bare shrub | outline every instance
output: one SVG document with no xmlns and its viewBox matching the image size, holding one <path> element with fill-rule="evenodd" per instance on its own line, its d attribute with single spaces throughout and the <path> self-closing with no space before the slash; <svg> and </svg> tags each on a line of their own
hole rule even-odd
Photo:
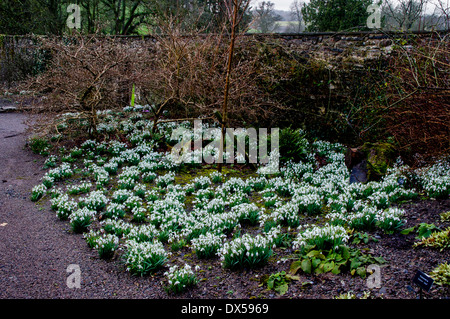
<svg viewBox="0 0 450 319">
<path fill-rule="evenodd" d="M 391 61 L 388 80 L 386 84 L 388 103 L 383 113 L 383 118 L 386 122 L 387 131 L 394 137 L 399 146 L 400 151 L 409 157 L 419 153 L 426 158 L 450 153 L 450 75 L 448 71 L 450 66 L 450 48 L 447 34 L 442 37 L 437 32 L 434 38 L 419 38 L 411 40 L 413 45 L 407 46 L 398 46 L 396 52 Z"/>
<path fill-rule="evenodd" d="M 33 103 L 33 112 L 45 112 L 47 118 L 53 118 L 47 114 L 61 114 L 70 112 L 79 120 L 87 120 L 90 125 L 86 127 L 91 135 L 95 135 L 97 122 L 97 111 L 111 108 L 122 107 L 129 102 L 132 85 L 143 71 L 146 51 L 139 46 L 134 47 L 121 42 L 117 37 L 104 37 L 96 35 L 86 36 L 77 35 L 72 37 L 54 37 L 42 38 L 42 49 L 47 50 L 52 57 L 46 71 L 35 77 L 31 77 L 22 84 L 20 88 L 30 93 L 27 97 L 28 101 L 31 95 Z M 56 123 L 47 120 L 44 126 L 50 127 Z"/>
<path fill-rule="evenodd" d="M 222 119 L 224 99 L 224 88 L 226 84 L 227 64 L 229 53 L 229 40 L 225 25 L 221 33 L 211 34 L 205 34 L 202 29 L 195 29 L 186 34 L 185 26 L 181 27 L 178 21 L 169 17 L 165 21 L 159 24 L 163 35 L 156 35 L 156 44 L 152 52 L 154 56 L 150 72 L 146 72 L 137 82 L 145 103 L 155 105 L 154 112 L 156 122 L 162 120 L 161 116 L 163 111 L 167 111 L 170 118 L 190 119 L 200 117 L 214 120 L 219 123 Z M 271 69 L 264 66 L 259 59 L 256 39 L 248 36 L 243 36 L 236 39 L 232 69 L 229 78 L 228 107 L 227 112 L 230 125 L 245 124 L 256 124 L 268 119 L 273 112 L 282 106 L 261 87 L 262 79 L 274 76 Z"/>
</svg>

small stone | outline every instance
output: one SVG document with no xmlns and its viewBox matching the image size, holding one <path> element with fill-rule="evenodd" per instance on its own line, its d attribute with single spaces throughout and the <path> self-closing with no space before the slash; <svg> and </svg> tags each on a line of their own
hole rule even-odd
<svg viewBox="0 0 450 319">
<path fill-rule="evenodd" d="M 0 107 L 0 112 L 13 112 L 17 110 L 17 108 L 13 106 L 2 106 L 4 107 Z"/>
</svg>

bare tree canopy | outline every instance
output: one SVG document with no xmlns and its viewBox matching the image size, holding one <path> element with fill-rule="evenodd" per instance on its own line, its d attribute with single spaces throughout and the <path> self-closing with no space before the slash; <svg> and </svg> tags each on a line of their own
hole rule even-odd
<svg viewBox="0 0 450 319">
<path fill-rule="evenodd" d="M 81 32 L 85 34 L 93 34 L 97 32 L 115 35 L 146 34 L 159 31 L 156 21 L 163 16 L 175 16 L 188 27 L 196 25 L 208 31 L 217 32 L 227 18 L 227 2 L 219 0 L 112 0 L 3 0 L 0 3 L 0 34 L 47 34 L 60 35 L 71 32 L 67 27 L 66 22 L 69 15 L 67 11 L 69 5 L 74 4 L 80 6 L 81 20 Z M 244 17 L 243 24 L 249 24 L 251 16 L 248 10 L 243 10 Z"/>
<path fill-rule="evenodd" d="M 274 8 L 274 3 L 270 1 L 263 1 L 258 3 L 257 7 L 254 9 L 253 14 L 255 23 L 255 27 L 262 33 L 268 33 L 273 32 L 276 26 L 277 21 L 281 20 L 281 17 L 275 13 Z"/>
</svg>

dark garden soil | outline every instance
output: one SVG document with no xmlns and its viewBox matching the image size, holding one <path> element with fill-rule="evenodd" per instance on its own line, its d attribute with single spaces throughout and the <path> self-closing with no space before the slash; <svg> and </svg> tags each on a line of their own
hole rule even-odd
<svg viewBox="0 0 450 319">
<path fill-rule="evenodd" d="M 32 153 L 26 146 L 26 115 L 19 113 L 0 113 L 0 299 L 108 299 L 112 298 L 131 299 L 155 299 L 188 298 L 198 299 L 259 298 L 284 298 L 331 299 L 343 293 L 352 292 L 358 297 L 362 297 L 364 291 L 370 291 L 372 297 L 387 299 L 416 299 L 418 289 L 411 280 L 418 269 L 428 273 L 439 264 L 450 260 L 450 251 L 440 251 L 427 248 L 412 248 L 416 235 L 413 231 L 410 235 L 371 233 L 377 240 L 358 246 L 376 256 L 382 256 L 387 262 L 380 268 L 381 286 L 370 290 L 367 286 L 367 280 L 347 273 L 312 275 L 298 274 L 298 280 L 290 281 L 287 293 L 281 296 L 260 283 L 262 276 L 288 270 L 292 260 L 277 263 L 277 256 L 288 255 L 289 251 L 277 248 L 266 266 L 256 270 L 232 270 L 223 269 L 218 259 L 205 261 L 200 260 L 187 248 L 174 252 L 170 258 L 172 262 L 189 260 L 191 265 L 200 265 L 198 286 L 176 296 L 167 293 L 164 289 L 164 268 L 153 276 L 135 277 L 126 271 L 118 252 L 113 260 L 105 261 L 98 258 L 97 253 L 89 248 L 82 236 L 72 233 L 68 222 L 60 221 L 51 210 L 48 201 L 42 201 L 36 204 L 30 201 L 31 188 L 39 183 L 43 173 L 43 158 Z M 443 200 L 423 201 L 404 204 L 408 227 L 421 223 L 433 223 L 442 228 L 450 226 L 440 222 L 439 214 L 450 209 L 450 199 Z M 81 273 L 81 288 L 68 288 L 67 279 L 70 274 L 67 269 L 70 264 L 79 265 Z M 434 285 L 425 298 L 448 298 L 450 294 L 448 290 Z"/>
</svg>

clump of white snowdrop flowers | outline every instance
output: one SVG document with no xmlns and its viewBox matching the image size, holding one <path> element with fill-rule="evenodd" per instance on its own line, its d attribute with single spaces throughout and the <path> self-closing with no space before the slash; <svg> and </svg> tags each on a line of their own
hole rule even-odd
<svg viewBox="0 0 450 319">
<path fill-rule="evenodd" d="M 89 208 L 85 207 L 75 211 L 69 216 L 70 222 L 72 229 L 75 233 L 82 233 L 86 231 L 87 231 L 88 226 L 91 224 L 92 220 L 96 215 L 96 211 L 88 209 Z"/>
<path fill-rule="evenodd" d="M 256 173 L 245 176 L 239 170 L 231 169 L 221 173 L 203 168 L 201 162 L 207 155 L 211 159 L 218 159 L 219 153 L 214 143 L 178 157 L 171 152 L 158 151 L 162 140 L 168 141 L 177 128 L 193 128 L 189 122 L 167 122 L 156 124 L 143 112 L 153 106 L 137 106 L 124 108 L 120 116 L 109 110 L 99 112 L 99 131 L 111 138 L 117 132 L 126 139 L 101 142 L 88 140 L 70 150 L 61 147 L 59 156 L 50 155 L 45 163 L 46 172 L 40 183 L 31 189 L 31 200 L 37 201 L 46 196 L 50 198 L 51 208 L 61 220 L 69 220 L 74 231 L 83 233 L 89 246 L 97 250 L 100 258 L 110 259 L 116 252 L 122 254 L 128 271 L 140 275 L 152 274 L 169 262 L 178 264 L 179 258 L 170 260 L 169 250 L 191 249 L 197 257 L 215 262 L 217 255 L 224 268 L 251 268 L 265 265 L 275 249 L 282 248 L 289 252 L 306 249 L 313 245 L 322 250 L 334 250 L 343 245 L 349 245 L 349 235 L 353 232 L 371 231 L 398 232 L 406 224 L 405 212 L 396 205 L 403 201 L 417 198 L 419 193 L 432 198 L 448 198 L 450 191 L 450 160 L 443 159 L 428 167 L 411 170 L 399 160 L 381 180 L 364 183 L 350 183 L 350 173 L 345 164 L 345 148 L 340 144 L 317 140 L 312 142 L 304 141 L 305 152 L 299 162 L 289 161 L 282 164 L 278 150 L 269 152 L 268 162 L 259 164 Z M 197 281 L 189 265 L 179 266 L 173 265 L 166 273 L 168 291 L 180 291 Z M 202 128 L 188 134 L 194 142 L 202 138 L 211 125 L 202 122 Z M 224 160 L 237 156 L 224 152 Z"/>
<path fill-rule="evenodd" d="M 388 233 L 393 233 L 399 231 L 406 222 L 403 218 L 404 214 L 404 210 L 400 209 L 396 207 L 391 207 L 386 210 L 384 210 L 377 215 L 377 222 L 379 227 Z"/>
<path fill-rule="evenodd" d="M 125 215 L 126 209 L 125 205 L 119 203 L 111 202 L 107 205 L 107 206 L 104 213 L 104 216 L 108 218 L 113 219 L 123 218 Z"/>
<path fill-rule="evenodd" d="M 135 240 L 127 240 L 125 243 L 125 261 L 127 266 L 127 270 L 134 274 L 145 275 L 155 271 L 162 267 L 167 261 L 168 255 L 162 243 L 158 241 L 148 242 L 150 241 L 139 242 Z"/>
<path fill-rule="evenodd" d="M 293 247 L 296 249 L 300 249 L 308 245 L 316 245 L 318 249 L 324 250 L 329 249 L 337 249 L 341 244 L 345 244 L 348 240 L 349 236 L 346 229 L 342 226 L 327 225 L 325 226 L 313 226 L 300 231 L 300 232 L 293 242 Z"/>
<path fill-rule="evenodd" d="M 133 241 L 140 242 L 153 241 L 158 235 L 158 231 L 154 225 L 150 224 L 143 224 L 139 225 L 135 225 L 131 226 L 129 230 L 125 236 L 126 239 L 135 240 Z"/>
<path fill-rule="evenodd" d="M 274 209 L 271 215 L 272 219 L 279 224 L 285 225 L 293 227 L 296 227 L 300 225 L 300 221 L 299 208 L 298 204 L 294 202 L 287 202 L 281 206 Z"/>
<path fill-rule="evenodd" d="M 119 238 L 116 236 L 112 234 L 104 233 L 97 238 L 95 239 L 95 243 L 93 247 L 93 248 L 97 250 L 99 257 L 103 259 L 107 259 L 111 258 L 119 246 Z"/>
<path fill-rule="evenodd" d="M 246 267 L 253 268 L 264 265 L 272 254 L 273 239 L 260 235 L 253 236 L 248 234 L 242 236 L 234 239 L 229 242 L 225 242 L 222 248 L 217 252 L 225 268 L 241 268 Z"/>
<path fill-rule="evenodd" d="M 112 201 L 116 203 L 123 204 L 129 197 L 133 195 L 133 193 L 131 190 L 123 189 L 119 189 L 115 191 L 114 191 L 112 195 Z"/>
<path fill-rule="evenodd" d="M 60 166 L 50 170 L 46 173 L 46 175 L 51 177 L 54 178 L 55 181 L 60 180 L 64 178 L 68 178 L 72 176 L 74 172 L 73 171 L 70 164 L 65 162 L 60 165 Z"/>
<path fill-rule="evenodd" d="M 109 173 L 104 167 L 100 167 L 95 164 L 92 167 L 92 169 L 94 176 L 96 184 L 100 186 L 104 186 L 107 185 L 110 179 Z"/>
<path fill-rule="evenodd" d="M 211 182 L 210 178 L 207 176 L 201 176 L 199 177 L 195 177 L 193 181 L 195 189 L 205 189 L 210 186 Z"/>
<path fill-rule="evenodd" d="M 121 219 L 106 219 L 101 221 L 101 225 L 103 230 L 108 233 L 113 234 L 119 237 L 124 237 L 130 232 L 133 227 L 130 223 L 128 223 Z"/>
<path fill-rule="evenodd" d="M 198 281 L 197 282 L 196 276 L 190 265 L 186 264 L 182 267 L 175 265 L 170 267 L 168 271 L 163 274 L 167 277 L 168 284 L 166 287 L 167 290 L 175 293 L 179 293 L 183 291 L 188 288 L 196 285 Z"/>
<path fill-rule="evenodd" d="M 211 182 L 214 183 L 218 183 L 223 181 L 224 177 L 225 176 L 221 173 L 216 171 L 213 171 L 210 175 Z"/>
<path fill-rule="evenodd" d="M 192 239 L 192 248 L 196 253 L 199 258 L 210 258 L 215 256 L 222 245 L 225 235 L 223 234 L 215 234 L 211 232 L 207 232 L 209 233 L 199 235 L 197 238 Z"/>
<path fill-rule="evenodd" d="M 50 202 L 51 200 L 52 209 L 56 211 L 56 215 L 59 219 L 63 220 L 67 220 L 70 215 L 76 210 L 78 206 L 76 202 L 74 200 L 70 199 L 68 195 L 67 194 L 63 194 L 59 196 L 51 199 Z"/>
<path fill-rule="evenodd" d="M 108 204 L 109 200 L 105 194 L 101 191 L 92 191 L 83 201 L 88 208 L 92 210 L 99 211 L 103 210 L 106 206 Z"/>
<path fill-rule="evenodd" d="M 92 183 L 90 182 L 83 182 L 77 185 L 72 185 L 67 188 L 67 190 L 68 194 L 75 195 L 81 194 L 84 193 L 89 193 L 91 189 L 92 185 Z"/>
<path fill-rule="evenodd" d="M 441 159 L 431 166 L 418 170 L 418 177 L 422 184 L 425 190 L 430 197 L 437 198 L 447 198 L 450 194 L 450 161 L 448 158 L 447 160 Z"/>
<path fill-rule="evenodd" d="M 47 191 L 47 187 L 43 184 L 38 184 L 32 188 L 32 192 L 31 199 L 33 201 L 37 201 L 43 197 L 46 193 Z"/>
<path fill-rule="evenodd" d="M 163 188 L 168 186 L 168 185 L 173 183 L 175 179 L 175 174 L 176 173 L 172 172 L 167 173 L 167 174 L 159 176 L 156 179 L 156 185 Z"/>
</svg>

